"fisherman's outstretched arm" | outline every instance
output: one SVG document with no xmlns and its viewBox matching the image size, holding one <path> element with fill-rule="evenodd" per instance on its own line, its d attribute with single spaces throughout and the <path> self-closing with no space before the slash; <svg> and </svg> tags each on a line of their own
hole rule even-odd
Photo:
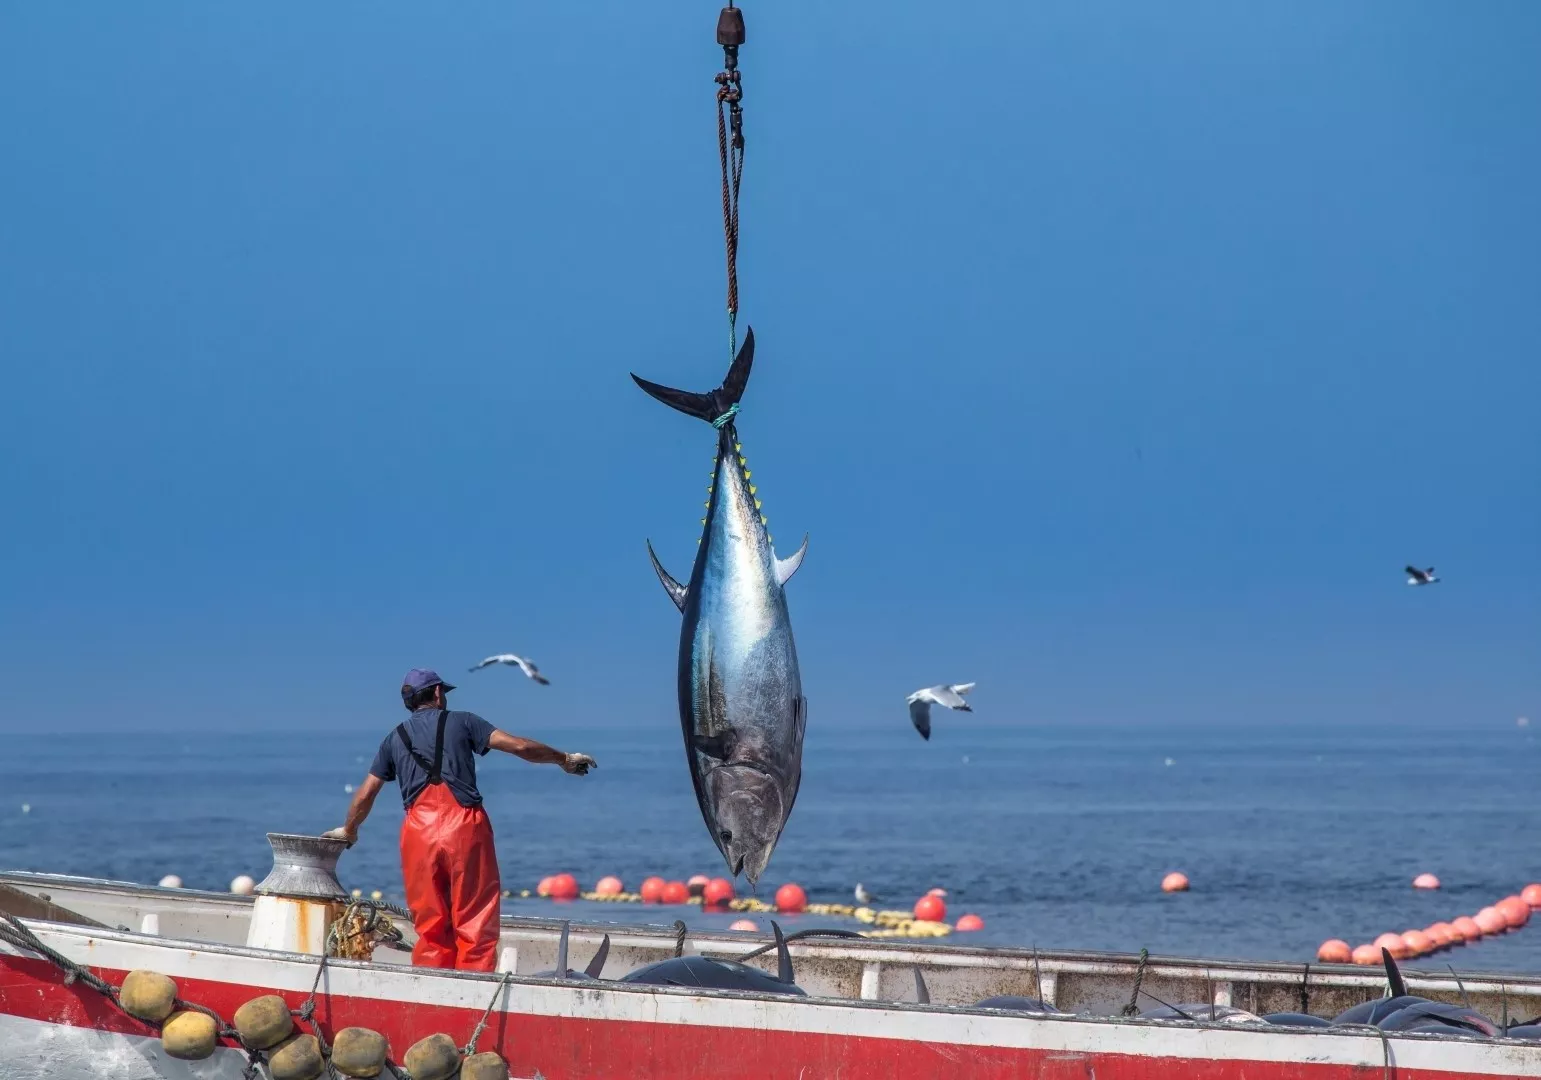
<svg viewBox="0 0 1541 1080">
<path fill-rule="evenodd" d="M 371 773 L 364 780 L 356 790 L 350 803 L 344 824 L 339 830 L 331 830 L 327 835 L 337 835 L 341 838 L 347 840 L 350 846 L 356 840 L 358 828 L 369 815 L 376 797 L 383 786 L 384 781 Z"/>
<path fill-rule="evenodd" d="M 570 773 L 584 776 L 590 768 L 596 768 L 597 764 L 592 757 L 579 753 L 568 753 L 557 750 L 535 740 L 509 734 L 500 730 L 494 730 L 488 741 L 489 747 L 517 756 L 529 762 L 540 764 L 557 764 Z"/>
</svg>

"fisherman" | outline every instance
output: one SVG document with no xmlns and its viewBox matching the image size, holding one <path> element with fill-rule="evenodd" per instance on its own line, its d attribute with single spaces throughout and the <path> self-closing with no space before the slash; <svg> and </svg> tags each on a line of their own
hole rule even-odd
<svg viewBox="0 0 1541 1080">
<path fill-rule="evenodd" d="M 478 790 L 473 756 L 497 749 L 535 763 L 555 763 L 569 774 L 584 775 L 598 764 L 586 754 L 561 752 L 536 741 L 507 734 L 472 712 L 447 710 L 446 693 L 455 689 L 431 670 L 411 669 L 402 682 L 401 697 L 412 716 L 383 740 L 367 776 L 354 794 L 344 825 L 322 835 L 345 840 L 351 848 L 382 786 L 393 779 L 399 783 L 406 814 L 399 838 L 407 901 L 418 935 L 412 962 L 418 966 L 493 971 L 499 937 L 501 883 L 492 830 Z"/>
</svg>

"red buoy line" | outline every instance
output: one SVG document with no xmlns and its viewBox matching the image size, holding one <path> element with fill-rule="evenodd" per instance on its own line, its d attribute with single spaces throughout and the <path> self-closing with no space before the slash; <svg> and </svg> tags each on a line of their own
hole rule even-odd
<svg viewBox="0 0 1541 1080">
<path fill-rule="evenodd" d="M 1533 908 L 1541 908 L 1541 884 L 1529 884 L 1519 893 L 1509 895 L 1471 916 L 1463 916 L 1435 923 L 1426 928 L 1384 933 L 1368 944 L 1351 947 L 1340 938 L 1324 941 L 1318 950 L 1317 960 L 1327 963 L 1349 963 L 1370 966 L 1382 964 L 1381 949 L 1386 949 L 1396 959 L 1413 958 L 1521 928 L 1529 922 Z M 1421 874 L 1412 885 L 1418 889 L 1438 889 L 1440 883 L 1432 874 Z"/>
<path fill-rule="evenodd" d="M 911 937 L 940 936 L 954 932 L 974 932 L 984 929 L 984 919 L 970 912 L 959 917 L 955 926 L 947 923 L 946 889 L 933 888 L 917 899 L 911 910 L 877 910 L 870 907 L 836 903 L 811 903 L 804 889 L 796 883 L 787 883 L 777 888 L 772 905 L 753 898 L 738 898 L 732 880 L 695 875 L 683 882 L 655 876 L 645 877 L 635 893 L 627 892 L 622 879 L 612 874 L 599 878 L 590 892 L 583 892 L 571 872 L 542 877 L 532 895 L 559 901 L 584 900 L 669 905 L 700 905 L 705 911 L 739 911 L 848 916 L 876 926 L 868 936 Z M 729 929 L 752 931 L 760 929 L 753 920 L 739 919 Z M 526 889 L 516 895 L 528 899 L 533 891 Z"/>
</svg>

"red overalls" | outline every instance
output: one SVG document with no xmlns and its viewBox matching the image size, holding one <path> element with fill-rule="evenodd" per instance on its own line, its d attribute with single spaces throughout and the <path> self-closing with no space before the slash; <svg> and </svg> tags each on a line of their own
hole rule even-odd
<svg viewBox="0 0 1541 1080">
<path fill-rule="evenodd" d="M 403 820 L 400 843 L 407 904 L 413 915 L 418 940 L 412 951 L 415 966 L 494 971 L 499 937 L 501 886 L 490 821 L 482 807 L 463 808 L 441 777 L 446 711 L 439 717 L 433 761 L 427 761 L 412 747 L 405 723 L 396 730 L 406 750 L 428 773 L 428 785 L 415 797 Z"/>
</svg>

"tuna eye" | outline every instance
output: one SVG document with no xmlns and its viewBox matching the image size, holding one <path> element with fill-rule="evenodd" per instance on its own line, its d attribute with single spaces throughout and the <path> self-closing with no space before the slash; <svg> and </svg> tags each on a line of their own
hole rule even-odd
<svg viewBox="0 0 1541 1080">
<path fill-rule="evenodd" d="M 731 844 L 733 837 L 731 830 L 723 829 L 719 834 L 723 844 Z"/>
</svg>

